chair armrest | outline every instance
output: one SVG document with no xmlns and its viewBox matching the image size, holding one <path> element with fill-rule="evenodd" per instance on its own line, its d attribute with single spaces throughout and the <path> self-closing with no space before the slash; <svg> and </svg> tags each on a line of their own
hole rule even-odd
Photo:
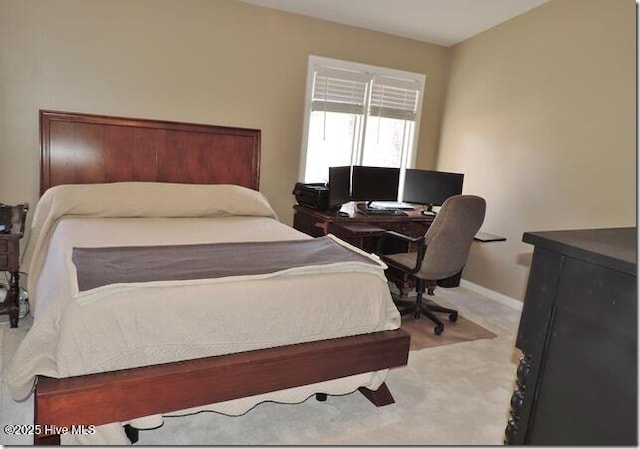
<svg viewBox="0 0 640 449">
<path fill-rule="evenodd" d="M 384 242 L 387 237 L 390 237 L 410 243 L 418 243 L 418 248 L 416 260 L 416 266 L 406 272 L 410 274 L 415 274 L 420 270 L 426 250 L 425 237 L 424 236 L 415 237 L 411 237 L 396 231 L 385 231 L 385 233 L 378 239 L 376 252 L 379 256 L 383 255 Z"/>
<path fill-rule="evenodd" d="M 397 231 L 387 230 L 383 236 L 390 236 L 412 243 L 417 243 L 424 240 L 424 235 L 417 237 L 414 238 L 398 232 Z"/>
<path fill-rule="evenodd" d="M 414 238 L 398 232 L 397 231 L 387 230 L 378 239 L 377 243 L 376 252 L 378 255 L 382 255 L 384 247 L 385 240 L 389 237 L 404 241 L 408 243 L 418 243 L 420 247 L 424 246 L 424 235 Z"/>
</svg>

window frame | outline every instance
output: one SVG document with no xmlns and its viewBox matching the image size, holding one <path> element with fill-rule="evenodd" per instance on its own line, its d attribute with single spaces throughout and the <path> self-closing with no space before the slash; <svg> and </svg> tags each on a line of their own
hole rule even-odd
<svg viewBox="0 0 640 449">
<path fill-rule="evenodd" d="M 301 182 L 305 182 L 309 132 L 314 75 L 317 66 L 328 66 L 365 72 L 374 75 L 380 75 L 415 80 L 419 85 L 419 89 L 413 135 L 413 140 L 406 155 L 403 155 L 401 165 L 401 183 L 404 176 L 405 168 L 416 168 L 417 151 L 426 81 L 426 74 L 410 72 L 395 69 L 312 55 L 308 56 L 304 114 L 302 140 L 300 150 L 299 173 L 298 178 Z M 358 146 L 354 152 L 356 160 L 355 164 L 352 157 L 352 165 L 358 165 L 362 161 L 367 122 L 370 117 L 368 108 L 363 116 L 362 133 L 358 138 Z"/>
</svg>

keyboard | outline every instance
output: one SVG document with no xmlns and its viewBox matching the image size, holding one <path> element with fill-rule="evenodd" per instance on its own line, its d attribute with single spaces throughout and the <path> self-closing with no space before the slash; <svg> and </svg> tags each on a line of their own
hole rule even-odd
<svg viewBox="0 0 640 449">
<path fill-rule="evenodd" d="M 393 201 L 373 201 L 369 206 L 370 208 L 379 209 L 387 209 L 408 210 L 415 210 L 415 207 L 409 203 Z"/>
<path fill-rule="evenodd" d="M 407 216 L 407 214 L 401 210 L 393 209 L 377 209 L 369 208 L 367 209 L 358 209 L 358 212 L 368 216 Z"/>
</svg>

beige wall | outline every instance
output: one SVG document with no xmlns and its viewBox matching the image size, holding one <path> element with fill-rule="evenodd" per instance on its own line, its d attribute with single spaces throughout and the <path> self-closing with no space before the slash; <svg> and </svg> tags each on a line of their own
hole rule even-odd
<svg viewBox="0 0 640 449">
<path fill-rule="evenodd" d="M 435 165 L 447 73 L 448 49 L 438 46 L 253 6 L 230 0 L 65 0 L 47 1 L 0 0 L 0 201 L 12 203 L 23 201 L 34 203 L 37 197 L 39 171 L 38 108 L 248 127 L 262 129 L 261 191 L 265 193 L 284 222 L 291 223 L 293 198 L 291 192 L 298 175 L 301 142 L 307 62 L 308 54 L 348 60 L 426 74 L 427 80 L 419 147 L 419 164 Z"/>
<path fill-rule="evenodd" d="M 532 246 L 520 242 L 524 231 L 627 226 L 636 225 L 636 128 L 635 3 L 631 0 L 552 0 L 547 3 L 452 48 L 451 70 L 439 152 L 438 169 L 465 172 L 465 192 L 479 194 L 488 200 L 488 211 L 483 230 L 508 237 L 507 243 L 475 244 L 463 277 L 468 280 L 513 298 L 523 299 Z"/>
<path fill-rule="evenodd" d="M 0 0 L 0 202 L 37 201 L 39 151 L 37 113 L 39 108 L 262 128 L 261 187 L 284 222 L 291 223 L 292 187 L 297 178 L 301 142 L 307 58 L 311 54 L 423 73 L 428 77 L 418 152 L 418 168 L 434 168 L 437 160 L 439 169 L 465 172 L 465 192 L 481 194 L 489 201 L 485 230 L 508 237 L 507 243 L 474 244 L 464 278 L 520 300 L 525 289 L 531 247 L 520 242 L 523 231 L 635 225 L 635 5 L 633 0 L 554 0 L 450 49 L 227 0 Z"/>
</svg>

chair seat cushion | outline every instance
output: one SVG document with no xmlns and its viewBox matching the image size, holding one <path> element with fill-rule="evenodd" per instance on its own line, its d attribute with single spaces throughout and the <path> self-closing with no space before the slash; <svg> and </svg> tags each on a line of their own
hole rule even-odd
<svg viewBox="0 0 640 449">
<path fill-rule="evenodd" d="M 433 261 L 424 261 L 420 272 L 413 274 L 414 277 L 426 280 L 435 281 L 448 278 L 458 273 L 458 271 L 445 270 L 439 269 L 439 265 Z M 417 252 L 408 252 L 410 253 L 387 254 L 382 257 L 383 261 L 389 265 L 394 266 L 404 271 L 409 271 L 415 268 L 416 264 Z"/>
<path fill-rule="evenodd" d="M 410 252 L 408 253 L 390 254 L 382 256 L 384 260 L 389 262 L 392 265 L 399 266 L 399 268 L 405 268 L 409 270 L 413 269 L 416 265 L 417 252 Z"/>
</svg>

